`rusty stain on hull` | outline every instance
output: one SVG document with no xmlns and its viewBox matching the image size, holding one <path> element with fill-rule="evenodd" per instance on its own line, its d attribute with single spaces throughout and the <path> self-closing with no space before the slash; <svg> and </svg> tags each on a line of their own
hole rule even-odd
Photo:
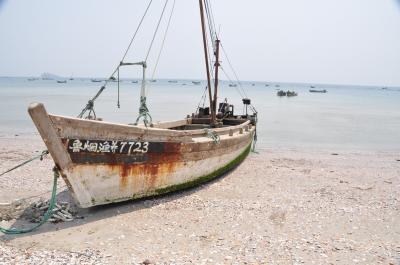
<svg viewBox="0 0 400 265">
<path fill-rule="evenodd" d="M 145 176 L 146 185 L 151 189 L 155 189 L 160 177 L 173 173 L 177 167 L 181 164 L 182 157 L 181 152 L 181 143 L 164 143 L 160 142 L 151 144 L 155 144 L 157 148 L 145 154 L 133 154 L 135 155 L 108 153 L 76 153 L 68 151 L 70 139 L 62 139 L 65 148 L 74 163 L 91 165 L 102 164 L 109 168 L 111 172 L 115 172 L 119 177 L 119 189 L 122 191 L 128 187 L 128 183 L 132 183 L 132 185 L 137 185 L 139 176 Z"/>
</svg>

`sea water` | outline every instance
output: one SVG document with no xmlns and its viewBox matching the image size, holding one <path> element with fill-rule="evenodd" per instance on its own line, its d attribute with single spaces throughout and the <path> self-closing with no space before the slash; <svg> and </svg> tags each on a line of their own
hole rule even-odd
<svg viewBox="0 0 400 265">
<path fill-rule="evenodd" d="M 219 89 L 219 101 L 227 98 L 229 103 L 234 104 L 236 115 L 245 112 L 240 96 L 248 96 L 258 112 L 258 124 L 257 128 L 258 140 L 257 145 L 259 149 L 278 148 L 304 148 L 338 150 L 355 150 L 400 151 L 400 88 L 349 86 L 319 85 L 311 89 L 326 89 L 328 93 L 309 93 L 310 84 L 297 84 L 266 82 L 242 82 L 245 94 L 237 87 L 229 87 L 228 82 L 221 81 Z M 43 102 L 48 113 L 76 117 L 90 98 L 96 94 L 102 83 L 95 83 L 85 78 L 76 78 L 65 83 L 58 83 L 54 80 L 40 80 L 30 81 L 26 78 L 0 77 L 0 136 L 12 134 L 32 134 L 37 132 L 27 112 L 28 105 L 32 102 Z M 201 99 L 205 91 L 205 80 L 199 85 L 192 84 L 191 80 L 177 80 L 177 83 L 171 83 L 166 79 L 148 83 L 148 106 L 154 121 L 159 121 L 180 119 L 195 112 L 198 105 L 203 106 Z M 95 103 L 96 115 L 106 121 L 122 123 L 132 123 L 136 120 L 139 105 L 140 83 L 133 83 L 129 80 L 124 80 L 120 85 L 120 108 L 117 108 L 117 82 L 110 83 Z M 298 97 L 279 97 L 275 94 L 279 89 L 297 91 Z M 204 106 L 208 105 L 207 97 Z"/>
</svg>

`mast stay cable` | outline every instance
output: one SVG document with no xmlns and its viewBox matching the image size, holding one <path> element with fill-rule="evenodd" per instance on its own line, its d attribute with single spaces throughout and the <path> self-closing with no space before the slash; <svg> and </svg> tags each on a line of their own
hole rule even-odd
<svg viewBox="0 0 400 265">
<path fill-rule="evenodd" d="M 120 66 L 120 64 L 119 64 L 112 73 L 109 78 L 104 81 L 104 83 L 96 94 L 93 98 L 89 100 L 87 104 L 78 116 L 78 118 L 82 118 L 84 114 L 88 111 L 90 116 L 90 112 L 94 111 L 93 109 L 94 105 L 94 101 L 99 97 L 106 87 L 108 83 L 112 80 L 114 75 L 118 70 Z M 123 62 L 126 57 L 141 26 L 144 20 L 145 16 L 146 16 L 151 5 L 153 1 L 154 0 L 150 0 L 145 10 L 144 14 L 143 14 L 139 23 L 133 35 L 127 48 L 124 53 L 120 62 Z"/>
<path fill-rule="evenodd" d="M 175 4 L 176 0 L 173 0 L 173 2 L 171 10 L 167 24 L 164 34 L 164 35 L 159 53 L 158 54 L 155 65 L 153 69 L 152 74 L 150 80 L 153 80 L 154 78 L 155 73 L 158 66 L 161 55 L 162 52 L 165 44 L 165 42 L 169 28 L 170 24 L 173 14 L 175 6 Z M 149 89 L 147 89 L 146 93 L 146 97 L 147 96 Z"/>
<path fill-rule="evenodd" d="M 149 112 L 149 110 L 146 103 L 146 84 L 145 71 L 147 67 L 147 60 L 151 51 L 152 47 L 160 26 L 163 17 L 169 0 L 165 0 L 165 4 L 164 5 L 159 19 L 155 30 L 149 47 L 145 58 L 143 62 L 142 63 L 143 71 L 142 86 L 141 84 L 140 100 L 139 113 L 137 117 L 136 122 L 133 124 L 137 125 L 138 124 L 140 119 L 143 118 L 143 122 L 146 127 L 149 125 L 152 126 L 152 118 Z"/>
</svg>

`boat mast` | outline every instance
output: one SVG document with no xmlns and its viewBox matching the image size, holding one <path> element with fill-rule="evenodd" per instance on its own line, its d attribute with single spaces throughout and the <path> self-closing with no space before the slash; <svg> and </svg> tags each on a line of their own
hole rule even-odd
<svg viewBox="0 0 400 265">
<path fill-rule="evenodd" d="M 208 53 L 206 37 L 205 24 L 203 1 L 204 0 L 199 0 L 200 13 L 202 30 L 203 42 L 204 52 L 206 65 L 207 77 L 208 91 L 209 95 L 210 107 L 211 120 L 210 124 L 213 125 L 215 124 L 215 114 L 212 96 L 211 87 L 211 81 L 209 65 L 208 58 Z"/>
<path fill-rule="evenodd" d="M 219 62 L 219 50 L 220 40 L 217 38 L 215 42 L 215 58 L 216 60 L 214 65 L 215 67 L 215 76 L 214 83 L 215 81 L 214 88 L 214 97 L 213 101 L 214 115 L 216 115 L 217 107 L 217 101 L 218 83 L 218 69 L 220 65 Z M 214 116 L 214 120 L 215 122 L 215 118 Z"/>
</svg>

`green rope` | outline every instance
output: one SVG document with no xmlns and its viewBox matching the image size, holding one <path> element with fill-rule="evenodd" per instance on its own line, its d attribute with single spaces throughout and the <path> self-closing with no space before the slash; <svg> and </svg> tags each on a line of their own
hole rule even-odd
<svg viewBox="0 0 400 265">
<path fill-rule="evenodd" d="M 208 129 L 209 128 L 206 128 L 204 129 L 207 134 L 207 136 L 213 140 L 215 142 L 213 143 L 219 144 L 220 142 L 220 137 L 217 133 L 213 131 Z"/>
<path fill-rule="evenodd" d="M 256 146 L 257 138 L 257 131 L 255 127 L 255 130 L 253 138 L 253 142 L 251 151 L 254 153 L 259 154 L 257 153 L 260 153 L 255 150 Z"/>
<path fill-rule="evenodd" d="M 140 119 L 143 118 L 143 121 L 146 127 L 149 125 L 151 126 L 152 124 L 152 118 L 149 112 L 148 108 L 146 104 L 146 97 L 141 97 L 140 100 L 139 114 L 136 120 L 135 125 L 137 125 Z"/>
<path fill-rule="evenodd" d="M 28 160 L 8 170 L 0 174 L 0 176 L 2 176 L 7 173 L 12 171 L 20 167 L 21 167 L 26 164 L 40 158 L 40 160 L 43 160 L 43 157 L 49 153 L 47 150 L 45 150 L 41 152 L 41 154 L 31 158 L 31 159 Z"/>
<path fill-rule="evenodd" d="M 52 193 L 48 209 L 44 215 L 42 220 L 37 224 L 36 224 L 30 228 L 24 229 L 18 229 L 14 228 L 8 229 L 0 227 L 0 232 L 4 233 L 5 234 L 21 234 L 30 232 L 34 230 L 42 225 L 47 222 L 50 217 L 51 217 L 53 213 L 53 209 L 56 203 L 57 184 L 57 180 L 59 176 L 59 172 L 57 168 L 55 166 L 53 169 L 54 175 Z"/>
</svg>

